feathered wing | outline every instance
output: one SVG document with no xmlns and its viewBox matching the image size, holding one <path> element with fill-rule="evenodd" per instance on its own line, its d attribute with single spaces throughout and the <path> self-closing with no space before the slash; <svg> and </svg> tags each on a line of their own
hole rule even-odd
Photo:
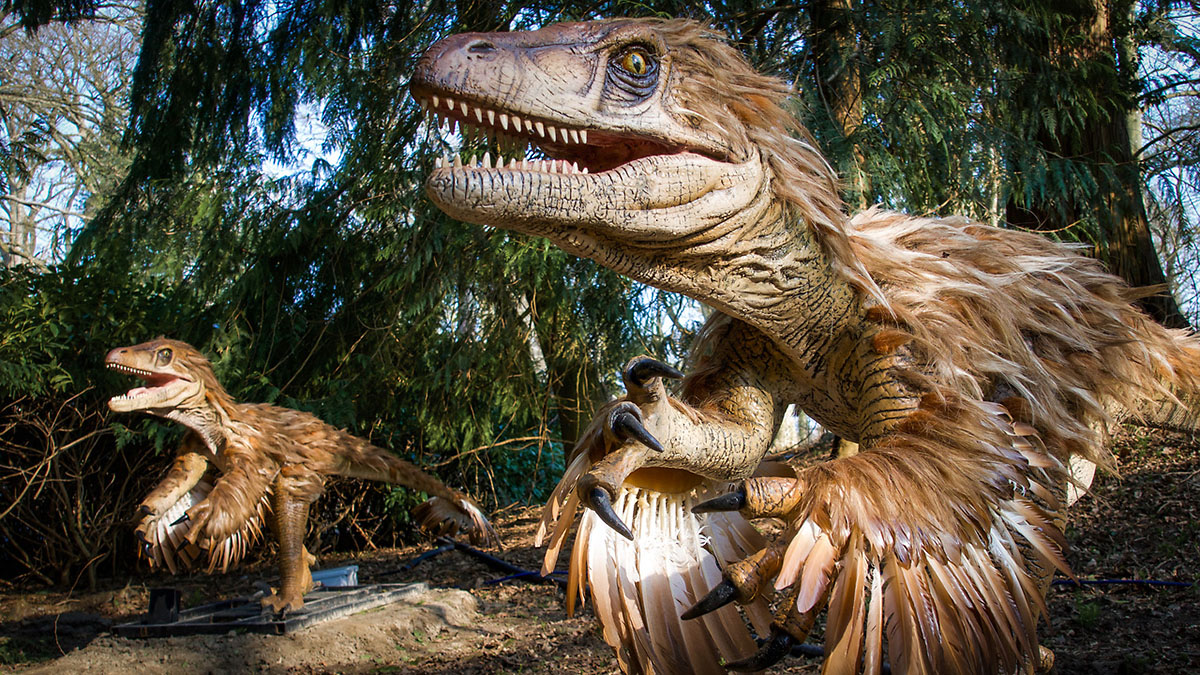
<svg viewBox="0 0 1200 675">
<path fill-rule="evenodd" d="M 783 625 L 810 626 L 817 613 L 827 608 L 824 673 L 880 673 L 884 651 L 895 673 L 988 673 L 1032 670 L 1038 651 L 1035 624 L 1046 609 L 1042 598 L 1054 569 L 1071 574 L 1063 557 L 1063 489 L 1067 471 L 1026 424 L 1014 421 L 1005 409 L 995 404 L 969 405 L 948 400 L 932 409 L 923 409 L 895 435 L 862 453 L 799 472 L 791 510 L 790 540 L 775 586 L 784 592 Z M 756 478 L 747 480 L 747 490 L 754 491 Z"/>
<path fill-rule="evenodd" d="M 547 575 L 553 570 L 573 523 L 579 524 L 569 558 L 567 607 L 570 614 L 585 591 L 590 591 L 593 610 L 602 624 L 604 640 L 616 650 L 618 661 L 624 672 L 669 672 L 724 673 L 720 663 L 745 657 L 756 649 L 750 630 L 736 608 L 730 605 L 694 621 L 681 620 L 681 615 L 721 579 L 721 567 L 762 547 L 764 539 L 740 514 L 692 514 L 698 494 L 716 493 L 710 483 L 684 493 L 672 493 L 632 486 L 621 487 L 613 504 L 614 511 L 632 530 L 635 540 L 629 541 L 601 521 L 591 509 L 580 510 L 575 485 L 592 465 L 585 451 L 575 456 L 544 510 L 534 545 L 547 545 L 542 572 Z M 761 600 L 743 606 L 748 616 L 765 631 L 770 615 Z"/>
<path fill-rule="evenodd" d="M 806 633 L 817 613 L 828 607 L 825 672 L 880 672 L 885 654 L 895 673 L 990 673 L 1033 669 L 1039 657 L 1035 622 L 1045 610 L 1043 597 L 1054 569 L 1070 574 L 1063 556 L 1067 484 L 1088 478 L 1088 463 L 1107 464 L 1102 435 L 1105 425 L 1129 413 L 1151 423 L 1195 425 L 1195 411 L 1182 410 L 1180 398 L 1196 400 L 1200 349 L 1194 336 L 1159 327 L 1129 304 L 1139 295 L 1093 262 L 1042 238 L 952 219 L 922 219 L 873 210 L 856 216 L 848 226 L 854 252 L 880 284 L 889 304 L 869 308 L 867 318 L 880 326 L 872 345 L 882 355 L 901 352 L 894 378 L 920 393 L 919 403 L 896 428 L 864 445 L 863 452 L 799 472 L 790 498 L 788 544 L 775 586 L 787 594 L 776 622 L 796 637 Z"/>
<path fill-rule="evenodd" d="M 269 490 L 257 502 L 247 518 L 228 536 L 219 541 L 202 541 L 196 545 L 186 540 L 193 523 L 183 518 L 189 510 L 206 499 L 213 488 L 213 483 L 207 478 L 199 481 L 188 491 L 181 495 L 156 518 L 146 518 L 135 531 L 142 543 L 141 554 L 146 557 L 152 567 L 167 567 L 171 573 L 198 568 L 201 557 L 207 557 L 206 571 L 210 573 L 218 569 L 223 572 L 240 561 L 250 547 L 262 539 L 264 526 L 269 509 Z"/>
</svg>

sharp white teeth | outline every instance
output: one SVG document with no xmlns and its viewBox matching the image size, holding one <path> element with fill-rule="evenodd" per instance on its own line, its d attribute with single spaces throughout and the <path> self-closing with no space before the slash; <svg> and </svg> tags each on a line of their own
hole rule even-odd
<svg viewBox="0 0 1200 675">
<path fill-rule="evenodd" d="M 509 118 L 507 114 L 501 113 L 499 117 L 500 119 L 500 124 L 503 130 L 507 131 L 509 123 Z"/>
<path fill-rule="evenodd" d="M 483 156 L 482 164 L 484 168 L 488 168 L 488 169 L 492 168 L 490 152 L 485 152 Z"/>
<path fill-rule="evenodd" d="M 581 142 L 585 144 L 588 142 L 587 134 L 587 130 L 580 130 L 579 135 L 580 133 Z"/>
<path fill-rule="evenodd" d="M 453 163 L 454 168 L 459 169 L 463 168 L 463 164 L 460 156 L 456 154 L 454 158 Z"/>
<path fill-rule="evenodd" d="M 549 173 L 557 173 L 556 167 L 557 163 L 557 162 L 553 161 L 549 161 Z"/>
<path fill-rule="evenodd" d="M 477 166 L 476 159 L 475 155 L 471 155 L 464 164 L 468 167 L 473 167 Z"/>
<path fill-rule="evenodd" d="M 496 159 L 496 165 L 495 165 L 497 169 L 504 169 L 504 161 L 503 156 L 498 155 Z"/>
<path fill-rule="evenodd" d="M 465 101 L 460 103 L 462 114 L 465 116 L 469 115 L 469 107 L 466 103 Z"/>
<path fill-rule="evenodd" d="M 440 104 L 440 100 L 438 96 L 434 95 L 433 97 L 432 95 L 432 107 L 436 109 Z"/>
<path fill-rule="evenodd" d="M 576 130 L 572 129 L 569 133 L 570 133 L 570 138 L 573 143 L 580 143 L 580 132 Z"/>
<path fill-rule="evenodd" d="M 547 130 L 552 142 L 557 142 L 557 131 L 555 127 L 549 126 Z"/>
<path fill-rule="evenodd" d="M 447 106 L 452 113 L 455 107 L 453 99 L 447 97 L 446 102 Z"/>
<path fill-rule="evenodd" d="M 588 169 L 587 167 L 583 167 L 582 169 L 582 173 L 585 174 L 587 174 L 589 170 Z"/>
<path fill-rule="evenodd" d="M 578 173 L 579 171 L 579 167 L 577 162 L 573 162 L 572 164 L 572 168 L 573 172 Z"/>
<path fill-rule="evenodd" d="M 482 124 L 483 118 L 483 111 L 479 107 L 474 109 L 476 119 L 478 123 Z"/>
<path fill-rule="evenodd" d="M 488 110 L 487 115 L 489 124 L 494 126 L 496 114 L 493 110 Z"/>
<path fill-rule="evenodd" d="M 527 133 L 532 133 L 534 129 L 534 124 L 530 119 L 524 120 Z"/>
<path fill-rule="evenodd" d="M 539 135 L 544 138 L 545 136 L 545 131 L 544 124 L 539 121 L 535 125 L 537 131 Z"/>
</svg>

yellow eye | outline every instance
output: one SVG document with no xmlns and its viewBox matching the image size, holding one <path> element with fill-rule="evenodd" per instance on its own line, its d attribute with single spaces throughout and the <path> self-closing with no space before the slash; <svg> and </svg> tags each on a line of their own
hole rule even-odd
<svg viewBox="0 0 1200 675">
<path fill-rule="evenodd" d="M 158 366 L 164 366 L 170 362 L 173 356 L 173 351 L 169 348 L 162 348 L 156 353 Z"/>
<path fill-rule="evenodd" d="M 620 61 L 620 66 L 628 72 L 636 76 L 641 76 L 646 74 L 649 69 L 649 57 L 647 53 L 640 49 L 635 49 L 627 52 Z"/>
</svg>

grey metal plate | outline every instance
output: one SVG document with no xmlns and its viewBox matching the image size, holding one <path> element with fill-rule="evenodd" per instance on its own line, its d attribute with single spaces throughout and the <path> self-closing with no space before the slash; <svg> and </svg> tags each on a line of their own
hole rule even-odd
<svg viewBox="0 0 1200 675">
<path fill-rule="evenodd" d="M 404 584 L 379 584 L 315 589 L 304 597 L 304 608 L 278 617 L 262 607 L 257 596 L 233 598 L 179 611 L 178 620 L 167 623 L 148 623 L 148 619 L 117 625 L 112 628 L 114 634 L 121 637 L 140 638 L 206 634 L 221 634 L 231 631 L 239 631 L 282 635 L 301 630 L 312 625 L 387 604 L 429 591 L 428 585 L 423 582 Z"/>
</svg>

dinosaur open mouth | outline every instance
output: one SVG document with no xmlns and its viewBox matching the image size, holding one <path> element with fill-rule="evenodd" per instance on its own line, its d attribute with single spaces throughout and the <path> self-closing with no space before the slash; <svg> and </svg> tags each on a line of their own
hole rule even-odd
<svg viewBox="0 0 1200 675">
<path fill-rule="evenodd" d="M 605 172 L 646 157 L 676 154 L 689 151 L 687 147 L 669 145 L 656 140 L 592 128 L 573 127 L 543 119 L 500 111 L 464 100 L 441 95 L 414 93 L 414 97 L 432 118 L 435 125 L 450 133 L 459 130 L 465 146 L 488 148 L 481 153 L 463 159 L 460 155 L 438 159 L 436 167 L 443 166 L 568 174 Z"/>
<path fill-rule="evenodd" d="M 134 387 L 124 394 L 113 397 L 110 401 L 119 401 L 132 403 L 140 399 L 148 399 L 159 400 L 166 394 L 172 392 L 181 385 L 190 382 L 184 378 L 171 374 L 154 372 L 136 368 L 117 362 L 110 361 L 105 364 L 108 369 L 133 375 L 145 381 L 145 386 Z"/>
</svg>

